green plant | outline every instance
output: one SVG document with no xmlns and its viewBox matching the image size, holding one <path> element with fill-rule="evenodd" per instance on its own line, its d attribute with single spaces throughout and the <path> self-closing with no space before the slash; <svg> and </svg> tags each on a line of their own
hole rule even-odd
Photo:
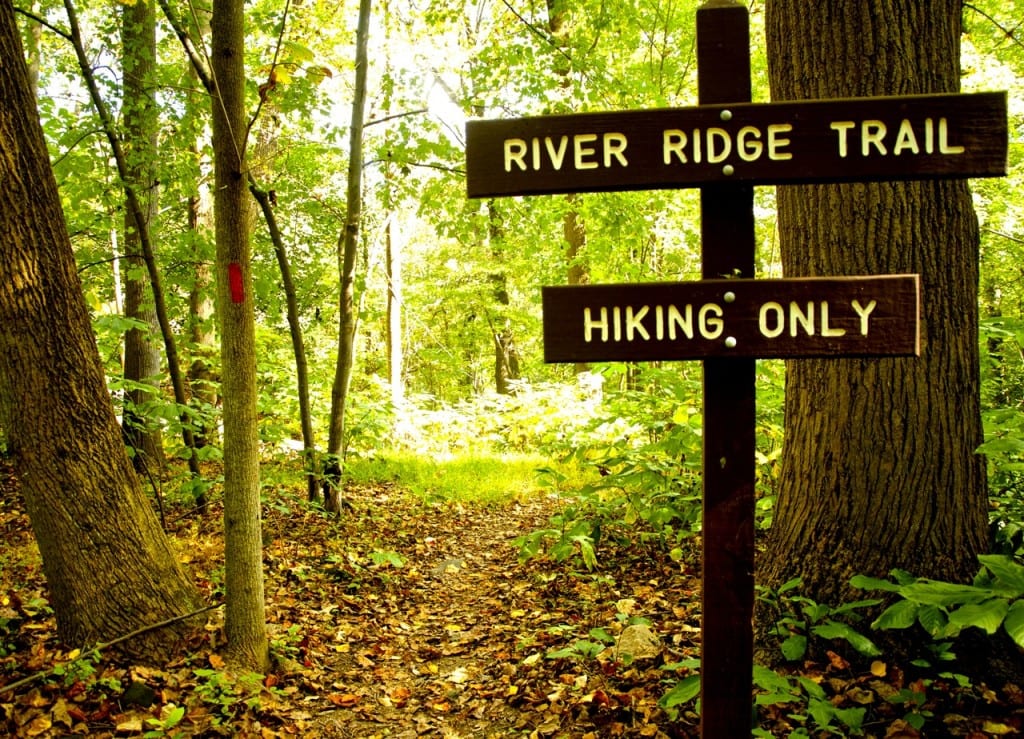
<svg viewBox="0 0 1024 739">
<path fill-rule="evenodd" d="M 688 659 L 679 662 L 665 664 L 660 668 L 665 671 L 672 671 L 685 670 L 690 673 L 674 683 L 659 699 L 658 704 L 674 722 L 678 717 L 679 707 L 699 698 L 701 689 L 701 678 L 699 673 L 700 659 Z M 699 699 L 695 707 L 698 713 L 700 709 Z"/>
<path fill-rule="evenodd" d="M 795 661 L 803 658 L 807 652 L 810 636 L 828 640 L 840 639 L 845 641 L 863 656 L 878 656 L 881 652 L 873 642 L 853 627 L 850 622 L 863 620 L 859 612 L 881 603 L 879 599 L 862 600 L 838 606 L 817 603 L 812 599 L 798 594 L 802 579 L 795 578 L 773 590 L 762 586 L 756 586 L 758 599 L 769 607 L 775 615 L 774 636 L 778 638 L 780 650 L 787 661 Z"/>
<path fill-rule="evenodd" d="M 171 732 L 185 716 L 185 707 L 167 703 L 161 710 L 161 718 L 147 718 L 145 722 L 151 729 L 143 733 L 143 739 L 156 739 L 169 736 L 174 737 L 184 736 L 183 732 Z"/>
<path fill-rule="evenodd" d="M 96 667 L 100 660 L 100 653 L 96 650 L 92 650 L 83 654 L 74 649 L 69 655 L 70 659 L 66 662 L 55 665 L 52 670 L 52 674 L 63 679 L 64 686 L 70 686 L 77 683 L 89 684 L 95 681 Z"/>
<path fill-rule="evenodd" d="M 193 675 L 197 678 L 195 693 L 212 711 L 214 715 L 213 724 L 219 725 L 232 720 L 246 708 L 258 708 L 263 676 L 257 673 L 245 673 L 235 676 L 231 676 L 219 670 L 203 668 L 193 670 Z"/>
<path fill-rule="evenodd" d="M 941 641 L 956 637 L 963 629 L 975 627 L 990 635 L 1002 628 L 1019 646 L 1024 646 L 1024 567 L 1006 555 L 983 555 L 978 558 L 982 566 L 972 584 L 960 584 L 915 577 L 904 571 L 894 569 L 889 580 L 858 575 L 850 581 L 853 586 L 867 590 L 879 590 L 900 596 L 871 624 L 874 629 L 905 629 L 918 624 L 934 639 Z"/>
<path fill-rule="evenodd" d="M 812 679 L 801 675 L 791 676 L 784 675 L 762 666 L 755 665 L 753 677 L 759 692 L 755 699 L 755 706 L 792 706 L 792 712 L 786 716 L 800 726 L 790 737 L 811 737 L 809 730 L 813 730 L 815 736 L 830 735 L 840 736 L 861 735 L 866 709 L 857 707 L 841 708 L 831 702 L 824 688 Z M 754 729 L 753 736 L 772 737 L 771 733 L 761 729 Z"/>
</svg>

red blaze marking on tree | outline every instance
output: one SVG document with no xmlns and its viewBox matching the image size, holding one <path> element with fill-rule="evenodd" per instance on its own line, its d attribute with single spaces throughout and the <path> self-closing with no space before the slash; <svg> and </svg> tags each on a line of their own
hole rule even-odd
<svg viewBox="0 0 1024 739">
<path fill-rule="evenodd" d="M 243 303 L 245 298 L 241 266 L 237 263 L 231 262 L 228 266 L 228 273 L 231 299 L 233 303 Z"/>
</svg>

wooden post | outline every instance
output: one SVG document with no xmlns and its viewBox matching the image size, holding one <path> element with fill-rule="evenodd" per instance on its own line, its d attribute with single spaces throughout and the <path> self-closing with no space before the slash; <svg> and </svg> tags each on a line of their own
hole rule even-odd
<svg viewBox="0 0 1024 739">
<path fill-rule="evenodd" d="M 755 419 L 755 360 L 717 358 L 704 360 L 702 585 L 701 712 L 701 736 L 707 739 L 750 736 L 753 653 Z M 751 101 L 748 12 L 744 6 L 729 0 L 710 0 L 697 11 L 698 96 L 700 105 Z M 727 277 L 753 278 L 755 243 L 752 186 L 717 183 L 701 187 L 702 277 L 708 279 Z M 727 108 L 721 111 L 722 121 L 730 120 Z"/>
</svg>

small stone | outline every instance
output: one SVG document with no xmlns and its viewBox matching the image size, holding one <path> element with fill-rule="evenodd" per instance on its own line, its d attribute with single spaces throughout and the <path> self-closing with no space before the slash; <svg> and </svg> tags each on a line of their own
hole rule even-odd
<svg viewBox="0 0 1024 739">
<path fill-rule="evenodd" d="M 659 638 L 646 624 L 635 624 L 627 627 L 623 630 L 617 641 L 615 653 L 619 661 L 626 662 L 657 658 L 661 653 L 663 648 Z"/>
</svg>

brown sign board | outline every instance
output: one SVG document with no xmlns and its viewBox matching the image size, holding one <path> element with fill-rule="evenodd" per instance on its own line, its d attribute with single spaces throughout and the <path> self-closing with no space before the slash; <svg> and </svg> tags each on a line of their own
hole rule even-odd
<svg viewBox="0 0 1024 739">
<path fill-rule="evenodd" d="M 1005 92 L 987 92 L 769 103 L 715 104 L 696 107 L 469 121 L 466 126 L 467 194 L 472 197 L 693 187 L 718 181 L 759 185 L 996 176 L 1006 175 L 1008 146 L 1007 99 Z"/>
<path fill-rule="evenodd" d="M 544 349 L 546 362 L 643 361 L 702 359 L 717 357 L 775 358 L 874 356 L 917 356 L 920 350 L 919 325 L 920 297 L 919 275 L 770 279 L 712 279 L 693 282 L 542 287 Z"/>
</svg>

